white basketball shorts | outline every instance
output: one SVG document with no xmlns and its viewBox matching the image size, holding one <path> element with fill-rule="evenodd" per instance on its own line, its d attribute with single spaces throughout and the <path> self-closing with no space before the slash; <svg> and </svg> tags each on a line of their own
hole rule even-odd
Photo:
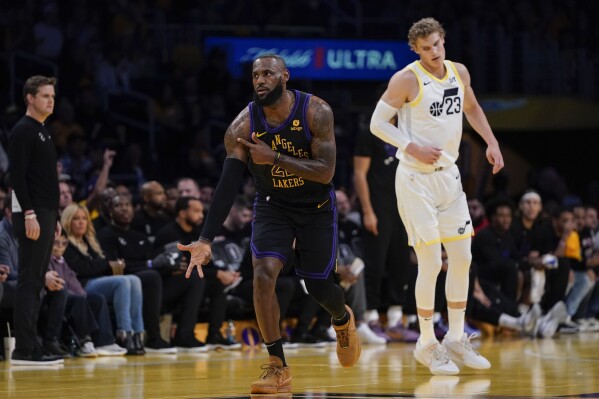
<svg viewBox="0 0 599 399">
<path fill-rule="evenodd" d="M 466 196 L 462 187 L 459 170 L 456 165 L 433 172 L 423 172 L 404 166 L 400 162 L 396 175 L 396 190 L 399 213 L 407 231 L 409 244 L 416 247 L 423 245 L 454 241 L 467 238 L 473 235 L 473 228 L 468 209 Z"/>
</svg>

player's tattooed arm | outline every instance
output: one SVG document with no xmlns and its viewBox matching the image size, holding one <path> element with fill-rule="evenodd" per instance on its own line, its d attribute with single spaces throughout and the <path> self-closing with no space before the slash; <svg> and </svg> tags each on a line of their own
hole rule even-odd
<svg viewBox="0 0 599 399">
<path fill-rule="evenodd" d="M 249 108 L 247 107 L 243 109 L 231 123 L 227 129 L 224 136 L 224 143 L 228 159 L 229 158 L 234 158 L 240 160 L 245 163 L 247 163 L 249 158 L 248 148 L 236 140 L 239 138 L 247 139 L 251 136 L 250 127 L 250 115 Z"/>
<path fill-rule="evenodd" d="M 308 123 L 312 137 L 311 148 L 311 158 L 307 159 L 284 156 L 280 157 L 278 164 L 287 171 L 303 178 L 325 184 L 331 181 L 335 171 L 336 149 L 334 130 L 334 121 L 332 109 L 325 101 L 312 95 L 307 112 Z"/>
</svg>

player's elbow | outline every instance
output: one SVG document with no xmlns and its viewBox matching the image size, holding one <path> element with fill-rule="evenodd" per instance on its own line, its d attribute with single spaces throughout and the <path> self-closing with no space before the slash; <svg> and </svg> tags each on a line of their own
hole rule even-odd
<svg viewBox="0 0 599 399">
<path fill-rule="evenodd" d="M 370 125 L 370 130 L 373 135 L 377 137 L 382 139 L 383 137 L 382 133 L 383 131 L 381 125 L 381 121 L 378 120 L 373 117 L 371 120 Z"/>
<path fill-rule="evenodd" d="M 333 178 L 335 171 L 335 166 L 328 168 L 317 175 L 316 180 L 317 182 L 323 184 L 327 184 L 331 182 Z"/>
<path fill-rule="evenodd" d="M 379 128 L 377 122 L 373 117 L 370 122 L 370 132 L 374 135 L 376 136 L 378 134 L 376 133 Z"/>
</svg>

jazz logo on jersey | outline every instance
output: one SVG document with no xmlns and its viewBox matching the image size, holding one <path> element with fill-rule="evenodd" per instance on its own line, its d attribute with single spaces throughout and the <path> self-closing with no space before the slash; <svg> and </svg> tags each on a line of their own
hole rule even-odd
<svg viewBox="0 0 599 399">
<path fill-rule="evenodd" d="M 302 131 L 303 129 L 304 128 L 300 126 L 300 122 L 299 119 L 295 119 L 292 121 L 292 125 L 290 129 L 292 131 Z"/>
<path fill-rule="evenodd" d="M 447 115 L 458 114 L 461 112 L 461 100 L 458 93 L 458 88 L 457 87 L 453 88 L 444 90 L 444 94 L 442 100 L 439 102 L 433 102 L 430 107 L 429 110 L 432 116 L 436 117 L 441 116 L 444 111 Z"/>
</svg>

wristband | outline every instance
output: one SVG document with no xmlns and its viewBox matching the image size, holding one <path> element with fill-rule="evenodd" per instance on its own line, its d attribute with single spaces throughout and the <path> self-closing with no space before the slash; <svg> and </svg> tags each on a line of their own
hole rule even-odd
<svg viewBox="0 0 599 399">
<path fill-rule="evenodd" d="M 281 157 L 281 153 L 279 152 L 277 152 L 277 154 L 274 159 L 273 164 L 273 165 L 277 165 L 279 162 Z"/>
<path fill-rule="evenodd" d="M 29 220 L 36 219 L 36 217 L 37 217 L 35 213 L 31 213 L 24 216 L 24 218 L 25 220 Z"/>
</svg>

